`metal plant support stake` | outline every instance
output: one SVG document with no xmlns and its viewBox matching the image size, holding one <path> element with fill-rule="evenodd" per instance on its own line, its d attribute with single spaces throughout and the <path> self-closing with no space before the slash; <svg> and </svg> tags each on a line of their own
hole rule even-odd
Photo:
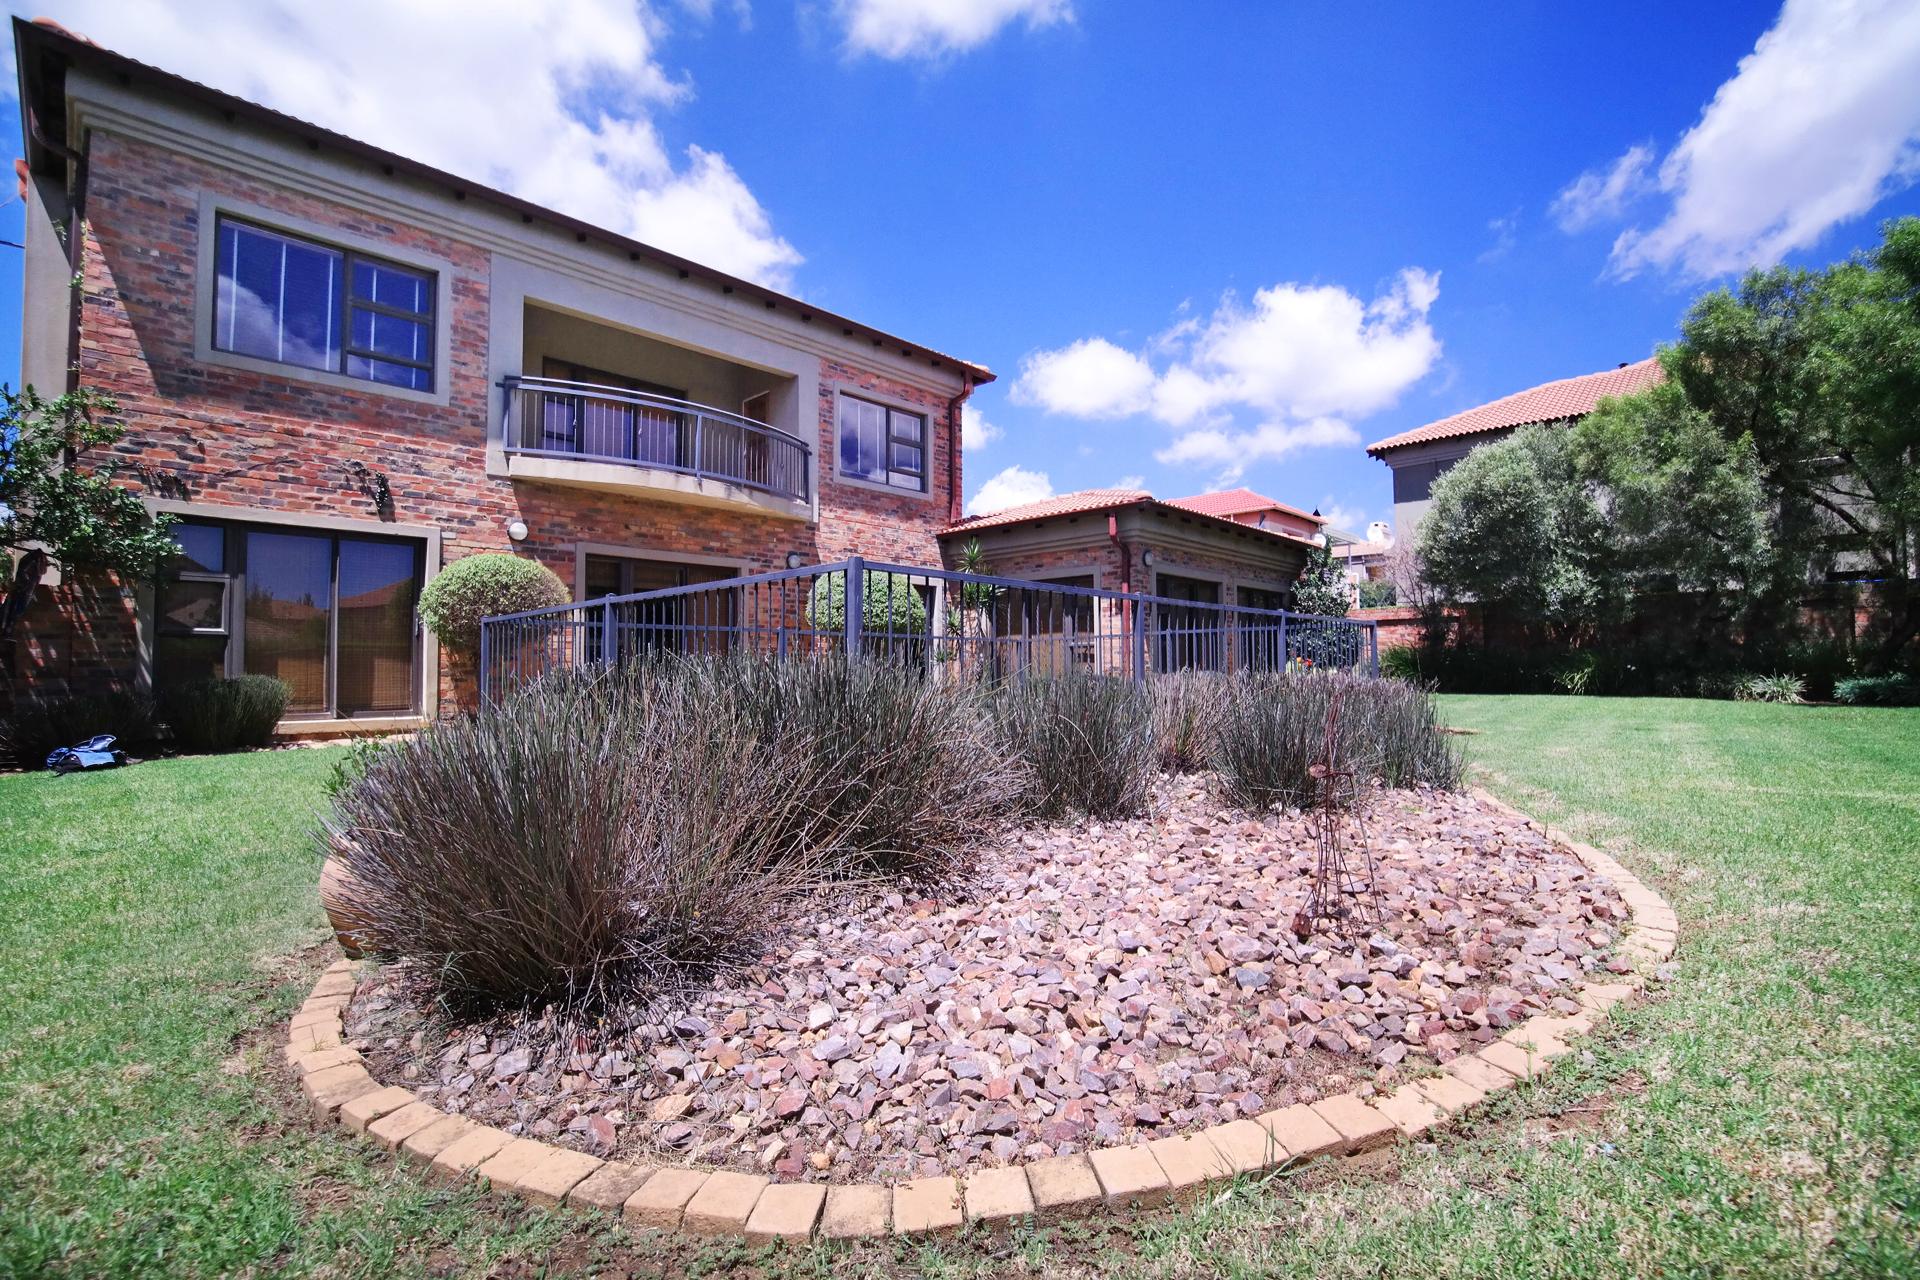
<svg viewBox="0 0 1920 1280">
<path fill-rule="evenodd" d="M 1375 887 L 1375 867 L 1365 820 L 1366 784 L 1341 756 L 1338 724 L 1345 690 L 1335 688 L 1328 707 L 1322 759 L 1308 770 L 1318 784 L 1315 824 L 1318 848 L 1315 875 L 1307 902 L 1295 916 L 1292 930 L 1303 942 L 1322 924 L 1336 935 L 1353 936 L 1377 930 L 1382 920 Z M 1359 843 L 1357 853 L 1347 849 L 1348 826 Z"/>
</svg>

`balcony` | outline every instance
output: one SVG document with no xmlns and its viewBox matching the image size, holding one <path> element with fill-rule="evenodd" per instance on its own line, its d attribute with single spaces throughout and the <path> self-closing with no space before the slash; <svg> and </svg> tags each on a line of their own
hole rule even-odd
<svg viewBox="0 0 1920 1280">
<path fill-rule="evenodd" d="M 798 436 L 741 415 L 694 402 L 622 387 L 544 377 L 510 376 L 501 381 L 505 402 L 502 437 L 510 477 L 621 492 L 651 491 L 650 495 L 707 504 L 746 504 L 779 514 L 804 517 L 811 505 L 810 446 Z"/>
</svg>

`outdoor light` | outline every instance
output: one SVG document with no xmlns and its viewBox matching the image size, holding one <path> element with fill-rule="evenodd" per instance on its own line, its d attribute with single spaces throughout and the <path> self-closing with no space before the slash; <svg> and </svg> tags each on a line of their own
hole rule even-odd
<svg viewBox="0 0 1920 1280">
<path fill-rule="evenodd" d="M 789 551 L 785 558 L 785 565 L 790 570 L 800 568 L 804 562 L 804 555 L 798 551 Z"/>
<path fill-rule="evenodd" d="M 1153 552 L 1149 549 L 1142 552 L 1142 564 L 1147 567 L 1151 567 L 1155 561 Z"/>
<path fill-rule="evenodd" d="M 508 524 L 507 529 L 508 536 L 515 542 L 523 541 L 528 537 L 529 527 L 523 520 L 515 519 Z"/>
</svg>

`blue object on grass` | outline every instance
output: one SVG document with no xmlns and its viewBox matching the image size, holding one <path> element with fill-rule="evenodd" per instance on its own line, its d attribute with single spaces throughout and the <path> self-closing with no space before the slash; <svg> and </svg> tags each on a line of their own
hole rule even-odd
<svg viewBox="0 0 1920 1280">
<path fill-rule="evenodd" d="M 59 748 L 50 753 L 46 760 L 46 767 L 57 774 L 117 767 L 128 763 L 126 753 L 115 748 L 116 739 L 115 735 L 101 734 L 75 746 Z"/>
</svg>

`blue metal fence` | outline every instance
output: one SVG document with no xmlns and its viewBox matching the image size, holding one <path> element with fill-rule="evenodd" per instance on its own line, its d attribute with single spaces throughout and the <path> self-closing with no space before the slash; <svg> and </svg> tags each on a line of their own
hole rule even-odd
<svg viewBox="0 0 1920 1280">
<path fill-rule="evenodd" d="M 854 556 L 846 561 L 589 601 L 489 618 L 482 623 L 479 668 L 483 700 L 550 670 L 619 664 L 657 653 L 701 654 L 746 653 L 781 659 L 854 652 L 924 665 L 930 673 L 988 677 L 1080 671 L 1145 681 L 1160 673 L 1188 670 L 1281 670 L 1289 665 L 1379 673 L 1377 624 L 1367 621 L 1197 602 L 1071 585 L 872 562 Z"/>
</svg>

